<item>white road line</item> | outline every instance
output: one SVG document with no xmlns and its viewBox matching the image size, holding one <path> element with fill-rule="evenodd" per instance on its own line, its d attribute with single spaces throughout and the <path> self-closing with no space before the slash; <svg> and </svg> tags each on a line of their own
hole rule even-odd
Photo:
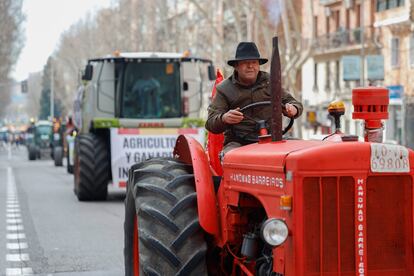
<svg viewBox="0 0 414 276">
<path fill-rule="evenodd" d="M 6 271 L 6 276 L 16 276 L 29 275 L 33 275 L 33 270 L 30 268 L 7 268 Z"/>
<path fill-rule="evenodd" d="M 11 250 L 26 249 L 28 248 L 28 244 L 23 242 L 24 243 L 7 243 L 7 249 Z"/>
<path fill-rule="evenodd" d="M 22 254 L 18 253 L 20 254 L 7 254 L 6 257 L 6 261 L 12 262 L 16 262 L 29 261 L 29 255 L 27 254 Z"/>
<path fill-rule="evenodd" d="M 30 261 L 29 253 L 23 253 L 22 250 L 28 249 L 28 243 L 21 241 L 27 238 L 24 232 L 23 233 L 24 228 L 22 221 L 18 199 L 17 191 L 13 172 L 11 167 L 8 167 L 7 172 L 7 198 L 6 219 L 7 227 L 6 225 L 7 232 L 6 237 L 8 241 L 6 245 L 8 252 L 6 255 L 6 260 L 11 267 L 5 269 L 6 273 L 6 276 L 12 276 L 33 275 L 33 271 L 31 267 L 26 267 L 26 262 Z M 11 150 L 9 145 L 9 161 L 11 158 Z M 16 266 L 20 266 L 20 268 L 16 268 Z"/>
<path fill-rule="evenodd" d="M 18 213 L 12 213 L 10 214 L 6 214 L 6 217 L 9 218 L 19 218 L 22 216 Z"/>
<path fill-rule="evenodd" d="M 23 225 L 19 224 L 17 225 L 7 225 L 7 231 L 19 231 L 24 230 L 24 229 Z"/>
<path fill-rule="evenodd" d="M 6 220 L 7 224 L 17 224 L 22 223 L 22 219 L 18 218 L 20 219 L 8 219 Z"/>
<path fill-rule="evenodd" d="M 8 234 L 7 233 L 6 238 L 10 240 L 14 240 L 25 239 L 26 237 L 24 233 L 16 233 L 14 234 Z"/>
</svg>

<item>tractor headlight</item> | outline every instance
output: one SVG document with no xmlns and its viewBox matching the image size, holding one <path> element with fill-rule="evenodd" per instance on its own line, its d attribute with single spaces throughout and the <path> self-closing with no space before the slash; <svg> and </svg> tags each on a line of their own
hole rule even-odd
<svg viewBox="0 0 414 276">
<path fill-rule="evenodd" d="M 285 242 L 288 236 L 288 232 L 289 232 L 288 228 L 285 222 L 279 219 L 277 219 L 271 218 L 273 219 L 269 219 L 264 222 L 261 228 L 261 236 L 263 240 L 267 243 L 272 246 L 278 246 Z"/>
</svg>

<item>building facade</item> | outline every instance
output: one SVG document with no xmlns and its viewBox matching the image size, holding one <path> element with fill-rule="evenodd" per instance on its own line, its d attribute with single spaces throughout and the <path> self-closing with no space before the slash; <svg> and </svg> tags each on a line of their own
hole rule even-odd
<svg viewBox="0 0 414 276">
<path fill-rule="evenodd" d="M 410 76 L 414 73 L 414 42 L 412 12 L 412 4 L 410 0 L 376 0 L 374 20 L 374 26 L 381 34 L 382 54 L 384 57 L 384 65 L 385 71 L 384 86 L 389 88 L 390 94 L 389 119 L 386 124 L 386 131 L 385 135 L 386 139 L 395 141 L 404 144 L 408 142 L 405 138 L 404 123 L 404 110 L 405 112 L 404 102 L 409 103 L 411 98 L 414 94 L 414 86 L 412 83 L 413 77 Z M 407 127 L 414 117 L 407 113 L 412 119 L 408 121 Z"/>
<path fill-rule="evenodd" d="M 331 131 L 332 121 L 327 111 L 328 104 L 335 100 L 342 100 L 347 108 L 342 120 L 342 130 L 347 133 L 362 135 L 361 122 L 352 120 L 352 88 L 362 85 L 374 84 L 381 85 L 383 81 L 377 78 L 368 80 L 366 62 L 368 56 L 377 56 L 381 54 L 380 34 L 373 26 L 376 5 L 375 1 L 349 0 L 345 1 L 339 0 L 312 0 L 313 4 L 313 12 L 309 9 L 302 9 L 303 22 L 302 28 L 304 40 L 312 41 L 313 46 L 310 57 L 302 68 L 302 97 L 307 113 L 307 129 L 304 133 L 304 138 L 310 138 L 315 134 L 323 134 Z M 362 78 L 360 71 L 366 72 Z M 360 60 L 365 61 L 363 65 Z"/>
</svg>

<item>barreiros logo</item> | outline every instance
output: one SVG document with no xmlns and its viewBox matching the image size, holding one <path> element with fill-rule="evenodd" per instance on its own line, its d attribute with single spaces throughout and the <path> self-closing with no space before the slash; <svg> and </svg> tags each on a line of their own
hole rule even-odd
<svg viewBox="0 0 414 276">
<path fill-rule="evenodd" d="M 230 178 L 231 181 L 236 182 L 254 185 L 261 185 L 271 187 L 282 188 L 284 187 L 284 183 L 282 178 L 280 177 L 269 176 L 263 175 L 247 174 L 239 173 L 231 173 Z"/>
</svg>

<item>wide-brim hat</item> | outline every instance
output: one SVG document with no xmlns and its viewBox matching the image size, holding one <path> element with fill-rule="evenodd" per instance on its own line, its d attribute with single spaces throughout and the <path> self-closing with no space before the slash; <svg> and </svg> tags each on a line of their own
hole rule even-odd
<svg viewBox="0 0 414 276">
<path fill-rule="evenodd" d="M 242 42 L 238 44 L 236 51 L 235 58 L 227 61 L 227 64 L 234 67 L 234 66 L 238 61 L 249 60 L 258 60 L 260 65 L 265 64 L 268 60 L 268 59 L 260 57 L 260 54 L 256 45 L 254 42 Z"/>
</svg>

